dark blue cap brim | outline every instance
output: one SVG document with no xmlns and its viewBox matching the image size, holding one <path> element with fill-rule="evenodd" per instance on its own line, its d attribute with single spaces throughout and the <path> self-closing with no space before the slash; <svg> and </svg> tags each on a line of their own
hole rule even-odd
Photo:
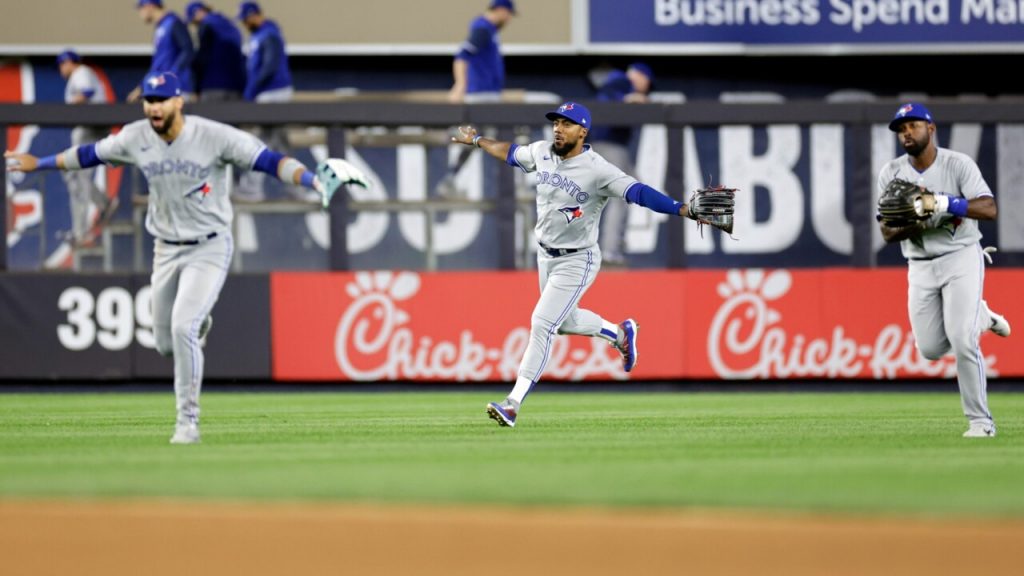
<svg viewBox="0 0 1024 576">
<path fill-rule="evenodd" d="M 553 121 L 558 118 L 562 118 L 567 120 L 575 124 L 583 126 L 578 121 L 578 120 L 562 113 L 556 112 L 548 112 L 545 116 L 549 121 Z"/>
</svg>

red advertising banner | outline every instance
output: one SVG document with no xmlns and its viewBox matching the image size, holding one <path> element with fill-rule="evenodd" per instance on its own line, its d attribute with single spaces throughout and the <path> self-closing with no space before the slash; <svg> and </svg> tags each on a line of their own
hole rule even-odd
<svg viewBox="0 0 1024 576">
<path fill-rule="evenodd" d="M 609 271 L 601 274 L 580 305 L 614 322 L 633 316 L 640 324 L 638 367 L 630 374 L 623 373 L 618 353 L 601 339 L 557 335 L 544 380 L 677 379 L 876 379 L 954 377 L 955 367 L 951 355 L 934 362 L 922 358 L 915 347 L 906 312 L 906 269 L 874 270 L 838 269 L 786 270 L 749 269 L 657 272 Z M 513 381 L 528 340 L 530 317 L 539 292 L 536 272 L 475 272 L 455 273 L 361 272 L 357 273 L 276 273 L 271 275 L 272 370 L 275 380 L 336 380 Z M 1013 324 L 1024 320 L 1024 307 L 1012 288 L 1024 284 L 1024 270 L 988 271 L 985 300 Z M 990 376 L 1024 376 L 1024 355 L 1015 354 L 1014 337 L 1000 338 L 985 332 L 980 340 Z"/>
</svg>

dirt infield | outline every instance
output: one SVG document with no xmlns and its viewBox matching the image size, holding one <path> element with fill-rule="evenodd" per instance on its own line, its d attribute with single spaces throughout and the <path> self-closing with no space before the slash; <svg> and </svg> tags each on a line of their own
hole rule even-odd
<svg viewBox="0 0 1024 576">
<path fill-rule="evenodd" d="M 1019 544 L 1024 541 L 1024 521 L 994 521 L 846 519 L 711 511 L 563 510 L 490 507 L 459 508 L 318 504 L 279 504 L 176 502 L 40 502 L 0 501 L 0 549 L 4 574 L 20 575 L 209 574 L 296 574 L 533 575 L 550 574 L 625 575 L 629 574 L 772 575 L 808 575 L 929 574 L 1016 573 L 1020 568 Z"/>
</svg>

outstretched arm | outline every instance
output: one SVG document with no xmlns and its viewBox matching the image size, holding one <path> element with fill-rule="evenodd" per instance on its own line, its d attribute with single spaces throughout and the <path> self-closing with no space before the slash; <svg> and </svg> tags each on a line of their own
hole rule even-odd
<svg viewBox="0 0 1024 576">
<path fill-rule="evenodd" d="M 252 165 L 253 170 L 260 171 L 276 177 L 283 182 L 301 186 L 318 191 L 322 191 L 322 186 L 313 172 L 308 170 L 302 163 L 295 159 L 264 147 Z"/>
<path fill-rule="evenodd" d="M 476 146 L 484 150 L 492 156 L 503 161 L 507 159 L 512 143 L 495 140 L 478 135 L 476 128 L 469 126 L 463 126 L 458 128 L 458 134 L 452 137 L 452 141 L 466 145 Z"/>
</svg>

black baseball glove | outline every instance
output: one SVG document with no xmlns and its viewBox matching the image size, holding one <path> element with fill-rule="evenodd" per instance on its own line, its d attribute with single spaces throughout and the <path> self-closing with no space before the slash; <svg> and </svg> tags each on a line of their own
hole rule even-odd
<svg viewBox="0 0 1024 576">
<path fill-rule="evenodd" d="M 687 216 L 702 225 L 707 224 L 731 234 L 733 229 L 733 220 L 735 209 L 735 194 L 737 189 L 719 185 L 706 187 L 693 191 L 687 206 Z"/>
<path fill-rule="evenodd" d="M 877 219 L 886 226 L 894 228 L 909 226 L 927 218 L 934 212 L 935 200 L 935 195 L 924 188 L 905 180 L 896 178 L 887 185 L 878 201 L 878 210 Z"/>
</svg>

